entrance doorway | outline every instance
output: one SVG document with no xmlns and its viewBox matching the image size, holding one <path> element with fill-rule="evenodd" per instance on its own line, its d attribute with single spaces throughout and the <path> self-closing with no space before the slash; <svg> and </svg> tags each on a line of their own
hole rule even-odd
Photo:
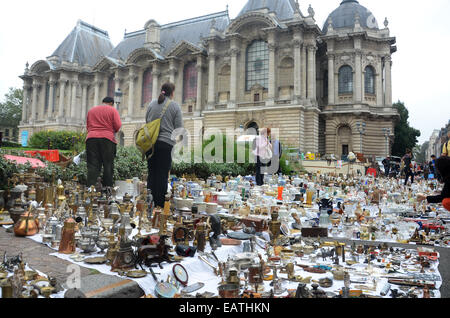
<svg viewBox="0 0 450 318">
<path fill-rule="evenodd" d="M 256 131 L 256 134 L 259 134 L 259 128 L 258 124 L 252 121 L 253 122 L 249 122 L 246 126 L 245 129 L 248 130 L 252 129 L 252 130 Z"/>
<path fill-rule="evenodd" d="M 339 127 L 337 131 L 337 142 L 336 153 L 337 157 L 342 159 L 346 159 L 348 155 L 352 148 L 352 132 L 351 128 L 347 125 L 346 125 Z"/>
<path fill-rule="evenodd" d="M 349 152 L 349 146 L 347 145 L 342 145 L 342 156 L 348 156 Z"/>
</svg>

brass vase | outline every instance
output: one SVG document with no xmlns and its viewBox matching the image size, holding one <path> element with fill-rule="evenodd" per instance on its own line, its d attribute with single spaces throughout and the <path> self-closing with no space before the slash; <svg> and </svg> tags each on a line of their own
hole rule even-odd
<svg viewBox="0 0 450 318">
<path fill-rule="evenodd" d="M 69 219 L 65 221 L 61 240 L 59 247 L 59 253 L 66 254 L 71 254 L 75 253 L 76 249 L 75 238 L 75 229 L 76 223 L 74 219 L 70 218 Z"/>
</svg>

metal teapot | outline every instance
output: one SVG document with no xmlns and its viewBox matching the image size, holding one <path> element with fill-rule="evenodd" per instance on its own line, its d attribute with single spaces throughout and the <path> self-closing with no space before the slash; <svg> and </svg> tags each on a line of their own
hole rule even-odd
<svg viewBox="0 0 450 318">
<path fill-rule="evenodd" d="M 32 236 L 36 235 L 39 231 L 39 222 L 35 216 L 30 212 L 23 213 L 19 220 L 14 226 L 14 231 L 15 235 L 19 237 Z"/>
</svg>

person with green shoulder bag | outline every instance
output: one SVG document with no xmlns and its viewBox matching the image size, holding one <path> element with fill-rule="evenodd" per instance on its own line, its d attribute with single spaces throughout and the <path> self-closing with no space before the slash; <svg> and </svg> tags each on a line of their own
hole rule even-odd
<svg viewBox="0 0 450 318">
<path fill-rule="evenodd" d="M 145 154 L 148 164 L 148 171 L 147 188 L 151 190 L 154 198 L 155 207 L 163 208 L 166 194 L 168 189 L 168 178 L 172 165 L 172 150 L 176 143 L 172 138 L 173 131 L 177 129 L 183 128 L 183 118 L 181 108 L 173 99 L 175 89 L 175 85 L 171 83 L 167 83 L 162 86 L 161 93 L 158 99 L 151 102 L 146 113 L 146 123 L 148 124 L 160 120 L 159 125 L 159 133 L 156 139 L 153 133 L 149 136 L 155 138 L 156 142 Z M 136 143 L 137 147 L 139 143 L 137 139 Z"/>
</svg>

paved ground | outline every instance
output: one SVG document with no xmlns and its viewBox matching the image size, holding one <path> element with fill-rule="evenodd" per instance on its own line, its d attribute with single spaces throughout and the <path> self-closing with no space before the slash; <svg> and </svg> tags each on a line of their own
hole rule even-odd
<svg viewBox="0 0 450 318">
<path fill-rule="evenodd" d="M 22 252 L 24 259 L 31 267 L 48 275 L 55 276 L 61 282 L 65 282 L 70 273 L 66 273 L 67 267 L 71 263 L 49 255 L 55 252 L 52 249 L 26 238 L 17 238 L 11 233 L 7 233 L 4 228 L 0 228 L 0 255 L 2 258 L 5 250 L 9 256 L 16 255 Z M 88 297 L 99 298 L 105 298 L 109 297 L 120 298 L 136 298 L 142 296 L 143 293 L 135 282 L 108 275 L 103 275 L 82 267 L 81 271 L 82 281 L 82 290 Z M 443 279 L 443 283 L 440 291 L 442 298 L 450 298 L 450 249 L 446 248 L 435 248 L 440 254 L 440 263 L 439 270 Z M 414 248 L 414 245 L 394 244 L 387 244 L 390 246 L 408 248 Z M 346 243 L 351 244 L 351 241 L 345 240 L 338 240 Z M 365 243 L 368 244 L 378 245 L 378 243 Z"/>
<path fill-rule="evenodd" d="M 0 255 L 2 259 L 6 250 L 7 256 L 15 256 L 22 252 L 24 261 L 32 268 L 50 276 L 55 276 L 60 284 L 64 284 L 71 273 L 67 271 L 67 267 L 73 263 L 48 255 L 56 252 L 45 245 L 34 242 L 31 239 L 15 237 L 13 233 L 7 233 L 6 229 L 0 226 Z M 93 270 L 81 267 L 81 291 L 91 298 L 106 298 L 110 297 L 117 298 L 137 298 L 145 295 L 138 285 L 134 281 L 123 279 L 109 275 L 100 274 Z"/>
</svg>

